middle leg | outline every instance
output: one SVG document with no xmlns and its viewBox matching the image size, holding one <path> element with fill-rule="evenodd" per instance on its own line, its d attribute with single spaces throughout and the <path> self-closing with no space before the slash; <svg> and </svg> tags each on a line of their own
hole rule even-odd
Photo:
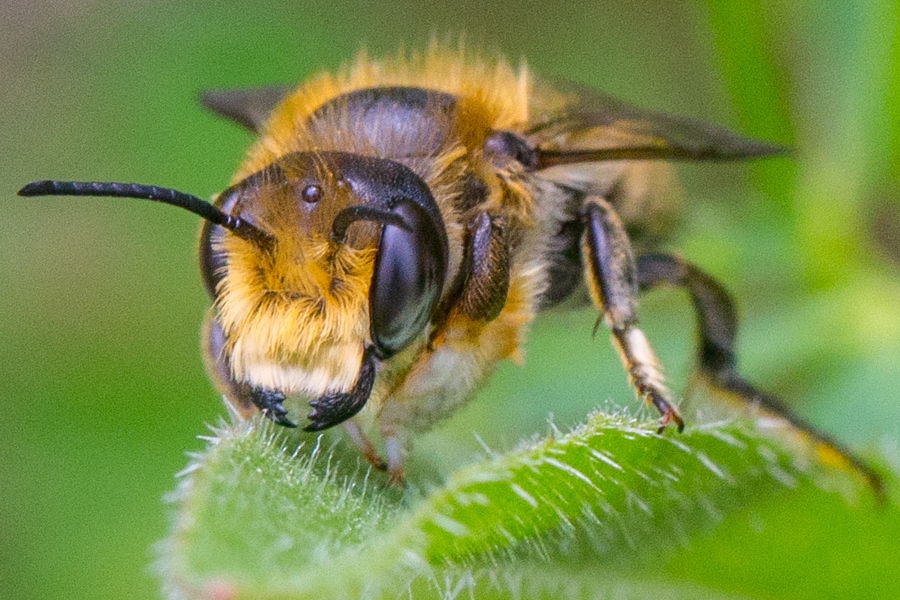
<svg viewBox="0 0 900 600">
<path fill-rule="evenodd" d="M 657 359 L 644 333 L 637 325 L 637 270 L 631 245 L 621 221 L 609 203 L 599 196 L 588 196 L 583 211 L 585 231 L 582 243 L 582 254 L 585 258 L 586 279 L 591 296 L 611 332 L 612 341 L 618 352 L 636 394 L 647 403 L 652 404 L 661 415 L 660 432 L 673 421 L 682 432 L 684 424 L 678 410 L 671 400 L 671 394 L 667 388 Z"/>
</svg>

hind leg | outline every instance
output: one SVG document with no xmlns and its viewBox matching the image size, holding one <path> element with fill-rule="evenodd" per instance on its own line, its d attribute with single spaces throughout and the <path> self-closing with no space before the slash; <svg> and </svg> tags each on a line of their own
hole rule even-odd
<svg viewBox="0 0 900 600">
<path fill-rule="evenodd" d="M 738 373 L 734 346 L 737 330 L 737 316 L 733 301 L 722 285 L 690 263 L 678 257 L 664 254 L 646 254 L 637 259 L 637 279 L 640 292 L 663 286 L 684 288 L 688 292 L 696 314 L 700 341 L 697 367 L 700 375 L 716 392 L 728 394 L 781 418 L 811 438 L 819 449 L 838 455 L 842 461 L 862 475 L 880 498 L 884 495 L 884 483 L 881 477 L 873 468 L 830 435 L 817 429 L 787 406 L 782 400 L 753 386 Z"/>
</svg>

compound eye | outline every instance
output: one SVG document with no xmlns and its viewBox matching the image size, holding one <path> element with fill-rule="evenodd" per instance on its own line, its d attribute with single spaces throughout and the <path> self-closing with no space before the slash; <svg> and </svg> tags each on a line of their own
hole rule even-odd
<svg viewBox="0 0 900 600">
<path fill-rule="evenodd" d="M 318 185 L 312 184 L 305 187 L 302 191 L 301 196 L 304 202 L 310 204 L 314 204 L 320 201 L 322 197 L 322 188 Z"/>
<path fill-rule="evenodd" d="M 392 356 L 410 344 L 424 329 L 440 298 L 447 270 L 446 233 L 429 212 L 414 201 L 403 199 L 390 210 L 403 224 L 387 223 L 383 225 L 369 294 L 370 310 L 370 330 L 378 357 L 383 360 Z"/>
</svg>

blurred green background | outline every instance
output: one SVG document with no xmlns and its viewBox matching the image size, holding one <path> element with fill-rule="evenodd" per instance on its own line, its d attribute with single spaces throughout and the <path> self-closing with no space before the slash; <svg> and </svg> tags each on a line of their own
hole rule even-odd
<svg viewBox="0 0 900 600">
<path fill-rule="evenodd" d="M 44 178 L 134 181 L 174 187 L 206 198 L 224 187 L 250 140 L 249 134 L 198 109 L 196 95 L 203 88 L 295 82 L 321 69 L 332 69 L 364 46 L 374 55 L 425 45 L 431 36 L 464 33 L 473 46 L 526 61 L 539 74 L 579 80 L 639 105 L 721 123 L 754 136 L 792 145 L 794 157 L 750 164 L 685 166 L 686 218 L 672 246 L 727 283 L 737 297 L 744 319 L 740 346 L 744 369 L 751 379 L 788 398 L 795 409 L 856 447 L 897 459 L 900 421 L 900 15 L 894 0 L 846 2 L 659 2 L 628 0 L 588 3 L 507 1 L 425 6 L 420 2 L 143 2 L 6 0 L 0 7 L 0 194 L 4 194 L 0 238 L 0 594 L 0 598 L 155 598 L 159 589 L 150 569 L 153 543 L 165 534 L 168 512 L 162 500 L 197 439 L 224 412 L 202 370 L 197 333 L 206 304 L 195 262 L 196 218 L 147 203 L 101 199 L 18 199 L 13 193 L 27 181 Z M 506 364 L 478 400 L 419 441 L 422 450 L 460 461 L 479 449 L 473 430 L 493 447 L 509 447 L 521 436 L 546 430 L 548 414 L 564 428 L 601 403 L 632 398 L 605 336 L 590 340 L 593 313 L 548 314 L 533 327 L 526 369 Z M 644 300 L 642 318 L 676 386 L 684 385 L 692 359 L 692 321 L 686 299 L 677 292 L 661 292 Z"/>
</svg>

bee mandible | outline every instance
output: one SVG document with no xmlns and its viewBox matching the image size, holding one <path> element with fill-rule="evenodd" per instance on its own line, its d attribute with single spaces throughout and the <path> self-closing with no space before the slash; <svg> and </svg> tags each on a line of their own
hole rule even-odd
<svg viewBox="0 0 900 600">
<path fill-rule="evenodd" d="M 685 258 L 655 250 L 671 219 L 662 200 L 672 160 L 713 161 L 757 158 L 781 153 L 781 146 L 738 136 L 716 125 L 632 107 L 579 85 L 538 80 L 527 69 L 435 47 L 423 54 L 376 61 L 362 56 L 336 75 L 322 74 L 294 87 L 208 91 L 201 99 L 207 107 L 258 134 L 230 185 L 210 203 L 173 189 L 122 183 L 39 181 L 23 187 L 20 196 L 79 195 L 139 198 L 180 206 L 202 217 L 198 261 L 211 302 L 202 342 L 211 379 L 243 415 L 259 411 L 277 424 L 296 427 L 283 402 L 290 396 L 303 396 L 312 406 L 303 429 L 317 431 L 341 424 L 367 460 L 400 483 L 410 431 L 422 431 L 466 402 L 503 359 L 518 358 L 528 325 L 539 311 L 564 300 L 585 284 L 638 397 L 660 413 L 659 429 L 685 426 L 648 339 L 638 325 L 637 296 L 660 286 L 686 289 L 694 308 L 700 339 L 696 370 L 715 390 L 740 398 L 785 419 L 861 473 L 876 490 L 882 486 L 877 473 L 834 439 L 815 429 L 774 396 L 759 390 L 738 374 L 734 349 L 737 320 L 733 301 L 723 286 Z M 384 440 L 383 456 L 368 438 L 374 427 Z"/>
</svg>

